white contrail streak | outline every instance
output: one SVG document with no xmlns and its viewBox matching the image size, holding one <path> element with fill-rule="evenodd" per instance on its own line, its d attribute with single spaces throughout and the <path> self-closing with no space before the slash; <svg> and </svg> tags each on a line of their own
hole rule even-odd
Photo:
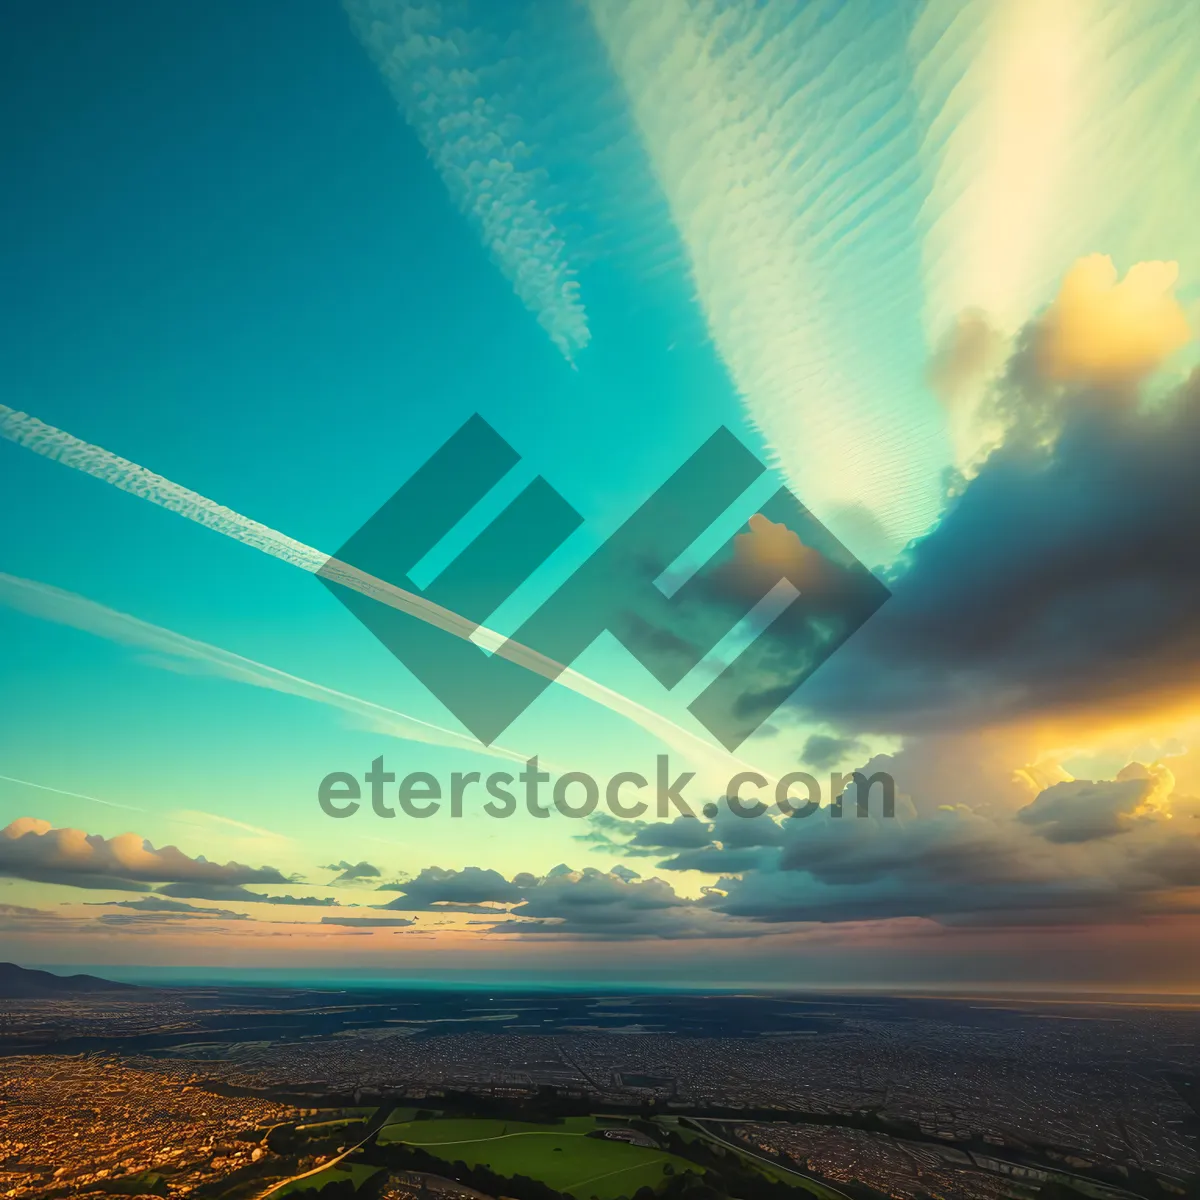
<svg viewBox="0 0 1200 1200">
<path fill-rule="evenodd" d="M 110 608 L 75 593 L 39 582 L 0 572 L 0 602 L 28 614 L 117 642 L 166 656 L 170 660 L 186 660 L 224 678 L 311 700 L 353 714 L 370 730 L 412 741 L 462 748 L 524 764 L 529 756 L 497 746 L 486 747 L 465 735 L 289 673 Z M 174 665 L 158 661 L 159 666 Z"/>
<path fill-rule="evenodd" d="M 580 673 L 411 592 L 396 587 L 249 518 L 100 447 L 85 442 L 30 415 L 0 404 L 0 436 L 43 456 L 83 472 L 278 559 L 348 587 L 549 678 L 625 717 L 721 780 L 748 768 L 748 764 L 656 713 Z M 451 735 L 479 750 L 479 744 L 463 735 Z M 222 656 L 230 653 L 206 647 Z"/>
<path fill-rule="evenodd" d="M 0 781 L 16 784 L 67 797 L 85 800 L 109 807 L 131 811 L 144 812 L 145 810 L 132 806 L 109 801 L 88 795 L 51 787 L 46 785 L 5 775 L 0 775 Z"/>
</svg>

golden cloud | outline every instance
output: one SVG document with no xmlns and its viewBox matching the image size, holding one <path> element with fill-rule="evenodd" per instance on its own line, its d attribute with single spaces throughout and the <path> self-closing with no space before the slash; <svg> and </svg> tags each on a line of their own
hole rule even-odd
<svg viewBox="0 0 1200 1200">
<path fill-rule="evenodd" d="M 1191 336 L 1187 319 L 1173 292 L 1179 275 L 1177 262 L 1148 261 L 1133 265 L 1121 282 L 1111 257 L 1095 253 L 1077 261 L 1066 274 L 1057 297 L 1042 321 L 1039 365 L 1044 376 L 1052 380 L 1106 386 L 1135 384 L 1156 370 L 1170 354 L 1184 345 Z"/>
</svg>

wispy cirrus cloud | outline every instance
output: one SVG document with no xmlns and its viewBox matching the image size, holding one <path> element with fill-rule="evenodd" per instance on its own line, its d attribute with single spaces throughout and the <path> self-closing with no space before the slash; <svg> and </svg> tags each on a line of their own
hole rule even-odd
<svg viewBox="0 0 1200 1200">
<path fill-rule="evenodd" d="M 465 0 L 344 0 L 352 27 L 386 81 L 390 92 L 441 176 L 453 202 L 470 222 L 517 295 L 566 359 L 571 362 L 590 340 L 587 317 L 563 236 L 546 193 L 546 169 L 512 95 L 523 68 L 504 41 L 486 28 L 486 11 Z"/>
<path fill-rule="evenodd" d="M 910 309 L 921 271 L 909 234 L 920 207 L 906 63 L 898 50 L 906 37 L 905 6 L 854 2 L 829 7 L 772 0 L 757 5 L 729 5 L 710 0 L 590 0 L 593 19 L 627 93 L 647 151 L 684 246 L 708 327 L 753 420 L 807 505 L 855 552 L 872 562 L 925 529 L 937 513 L 942 417 L 921 384 L 911 344 L 921 339 Z"/>
</svg>

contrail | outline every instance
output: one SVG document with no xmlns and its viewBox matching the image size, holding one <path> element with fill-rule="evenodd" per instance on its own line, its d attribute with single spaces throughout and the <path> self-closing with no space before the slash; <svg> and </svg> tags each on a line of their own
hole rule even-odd
<svg viewBox="0 0 1200 1200">
<path fill-rule="evenodd" d="M 137 807 L 104 800 L 96 797 L 56 788 L 30 781 L 4 775 L 0 775 L 0 781 L 12 783 L 59 795 L 86 800 L 108 807 L 131 811 L 144 812 L 145 810 Z"/>
<path fill-rule="evenodd" d="M 418 595 L 396 587 L 234 511 L 107 450 L 85 442 L 30 415 L 0 404 L 0 435 L 40 455 L 80 471 L 310 573 L 330 579 L 488 649 L 498 650 L 507 640 Z"/>
<path fill-rule="evenodd" d="M 655 712 L 588 677 L 502 635 L 408 591 L 401 589 L 245 516 L 103 448 L 85 442 L 30 415 L 0 404 L 0 437 L 75 469 L 308 572 L 338 583 L 521 665 L 586 697 L 633 722 L 721 780 L 749 768 L 749 764 Z M 205 650 L 237 660 L 239 656 L 207 646 Z M 478 750 L 478 744 L 462 735 L 454 735 Z"/>
<path fill-rule="evenodd" d="M 0 572 L 0 603 L 34 616 L 175 659 L 195 663 L 221 677 L 313 701 L 345 711 L 361 719 L 366 728 L 402 739 L 462 748 L 524 764 L 529 756 L 498 746 L 484 746 L 468 736 L 289 673 L 110 608 L 75 593 L 39 582 Z"/>
</svg>

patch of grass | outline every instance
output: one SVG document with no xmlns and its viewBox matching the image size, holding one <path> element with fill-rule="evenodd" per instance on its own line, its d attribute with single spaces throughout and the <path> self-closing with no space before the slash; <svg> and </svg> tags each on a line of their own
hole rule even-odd
<svg viewBox="0 0 1200 1200">
<path fill-rule="evenodd" d="M 386 1118 L 385 1125 L 410 1122 L 414 1120 L 419 1110 L 414 1107 L 397 1107 Z"/>
<path fill-rule="evenodd" d="M 641 1186 L 657 1187 L 668 1174 L 668 1165 L 676 1175 L 695 1168 L 687 1161 L 660 1150 L 586 1136 L 591 1131 L 608 1126 L 591 1117 L 573 1117 L 552 1125 L 490 1119 L 449 1118 L 386 1125 L 379 1135 L 379 1142 L 400 1142 L 419 1147 L 447 1162 L 461 1161 L 470 1166 L 483 1166 L 501 1176 L 526 1176 L 582 1200 L 615 1200 L 620 1196 L 632 1196 Z"/>
</svg>

